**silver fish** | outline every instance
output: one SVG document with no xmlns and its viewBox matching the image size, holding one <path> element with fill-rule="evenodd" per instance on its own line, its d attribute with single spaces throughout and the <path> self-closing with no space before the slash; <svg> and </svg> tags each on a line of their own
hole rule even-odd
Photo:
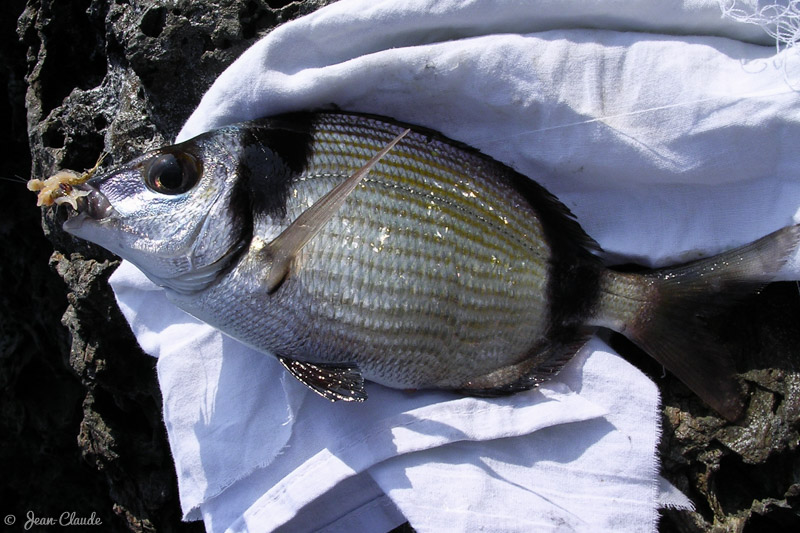
<svg viewBox="0 0 800 533">
<path fill-rule="evenodd" d="M 158 149 L 78 186 L 77 210 L 63 226 L 70 233 L 96 243 L 132 262 L 160 287 L 177 306 L 256 349 L 273 354 L 301 381 L 328 399 L 365 400 L 364 379 L 401 389 L 449 389 L 489 396 L 529 389 L 554 375 L 599 327 L 623 333 L 676 375 L 725 418 L 736 419 L 743 407 L 727 353 L 704 327 L 704 319 L 725 304 L 768 283 L 800 241 L 800 225 L 784 228 L 747 246 L 687 265 L 635 274 L 606 269 L 594 252 L 598 249 L 562 203 L 534 181 L 468 147 L 429 131 L 378 117 L 344 113 L 298 113 L 225 127 L 176 145 Z"/>
</svg>

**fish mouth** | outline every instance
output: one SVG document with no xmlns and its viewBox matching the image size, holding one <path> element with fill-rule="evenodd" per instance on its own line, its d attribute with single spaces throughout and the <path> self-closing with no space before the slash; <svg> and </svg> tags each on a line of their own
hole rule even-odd
<svg viewBox="0 0 800 533">
<path fill-rule="evenodd" d="M 75 208 L 69 210 L 68 217 L 63 226 L 68 231 L 78 229 L 87 220 L 93 220 L 98 221 L 109 218 L 115 210 L 104 194 L 96 188 L 88 183 L 73 186 L 74 192 L 71 193 L 73 201 L 68 203 Z"/>
</svg>

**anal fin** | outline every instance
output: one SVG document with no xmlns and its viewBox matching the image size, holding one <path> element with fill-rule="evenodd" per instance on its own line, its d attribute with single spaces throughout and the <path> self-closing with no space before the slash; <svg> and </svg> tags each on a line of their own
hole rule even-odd
<svg viewBox="0 0 800 533">
<path fill-rule="evenodd" d="M 489 373 L 471 380 L 456 389 L 463 394 L 480 397 L 495 397 L 508 395 L 535 388 L 541 384 L 553 378 L 575 355 L 590 339 L 593 332 L 588 330 L 582 332 L 573 342 L 563 343 L 552 343 L 547 346 L 532 350 L 531 355 L 518 363 L 497 369 Z"/>
<path fill-rule="evenodd" d="M 368 398 L 364 385 L 364 379 L 357 366 L 342 364 L 309 363 L 284 357 L 277 357 L 281 364 L 299 381 L 323 397 L 331 401 L 348 401 L 363 402 Z"/>
</svg>

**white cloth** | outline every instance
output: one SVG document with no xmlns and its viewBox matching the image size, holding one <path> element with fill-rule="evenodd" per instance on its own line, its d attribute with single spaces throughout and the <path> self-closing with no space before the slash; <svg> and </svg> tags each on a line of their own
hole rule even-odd
<svg viewBox="0 0 800 533">
<path fill-rule="evenodd" d="M 793 48 L 778 52 L 763 29 L 722 17 L 719 4 L 710 0 L 666 4 L 659 1 L 407 1 L 344 0 L 274 30 L 245 53 L 219 77 L 179 135 L 179 141 L 220 125 L 282 112 L 336 105 L 343 109 L 381 114 L 435 129 L 478 148 L 542 183 L 562 200 L 613 259 L 657 265 L 717 252 L 752 240 L 800 218 L 800 94 L 800 58 Z M 273 358 L 252 351 L 170 306 L 162 293 L 126 262 L 111 278 L 117 298 L 144 350 L 159 358 L 158 373 L 164 397 L 164 416 L 177 471 L 182 506 L 187 519 L 204 519 L 208 531 L 385 531 L 408 519 L 418 531 L 654 531 L 659 503 L 685 508 L 691 504 L 659 477 L 656 450 L 660 429 L 656 386 L 595 339 L 551 382 L 537 390 L 495 400 L 464 398 L 445 393 L 406 393 L 368 384 L 369 399 L 364 405 L 329 404 L 287 376 Z M 786 277 L 797 278 L 800 260 L 786 268 Z"/>
</svg>

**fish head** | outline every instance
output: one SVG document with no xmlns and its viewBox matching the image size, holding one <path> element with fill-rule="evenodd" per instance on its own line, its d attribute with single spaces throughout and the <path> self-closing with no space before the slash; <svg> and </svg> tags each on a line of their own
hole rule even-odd
<svg viewBox="0 0 800 533">
<path fill-rule="evenodd" d="M 231 199 L 234 194 L 237 171 L 237 145 L 234 132 L 223 129 L 181 143 L 152 151 L 75 187 L 80 190 L 76 209 L 64 224 L 64 229 L 75 236 L 95 243 L 131 262 L 157 284 L 184 294 L 203 290 L 224 270 L 244 244 L 246 230 L 243 221 L 230 210 Z"/>
</svg>

